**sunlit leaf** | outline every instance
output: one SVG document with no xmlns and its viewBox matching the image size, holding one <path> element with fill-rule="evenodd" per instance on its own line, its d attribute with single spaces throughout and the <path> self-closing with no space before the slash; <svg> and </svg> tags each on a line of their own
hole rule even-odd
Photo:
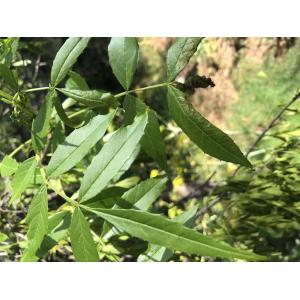
<svg viewBox="0 0 300 300">
<path fill-rule="evenodd" d="M 89 151 L 103 136 L 107 128 L 114 117 L 115 111 L 106 115 L 99 115 L 95 117 L 86 125 L 80 128 L 73 131 L 66 139 L 63 143 L 58 146 L 56 150 L 53 154 L 47 167 L 46 170 L 47 175 L 52 177 L 57 176 L 68 171 L 84 158 Z"/>
<path fill-rule="evenodd" d="M 99 257 L 97 251 L 96 245 L 93 240 L 89 225 L 80 209 L 81 208 L 76 208 L 73 214 L 71 223 L 70 232 L 71 243 L 74 256 L 76 261 L 81 262 L 95 262 L 99 261 Z"/>
<path fill-rule="evenodd" d="M 85 173 L 79 192 L 79 198 L 83 202 L 93 197 L 102 191 L 110 181 L 118 173 L 135 150 L 143 135 L 148 119 L 148 115 L 146 111 L 143 115 L 137 116 L 133 124 L 119 129 L 110 138 L 104 145 L 99 154 L 95 156 Z"/>
<path fill-rule="evenodd" d="M 12 182 L 12 196 L 10 200 L 10 203 L 15 203 L 19 199 L 21 195 L 25 190 L 31 182 L 33 177 L 34 177 L 36 166 L 37 168 L 37 161 L 35 157 L 32 157 L 21 163 L 18 169 L 17 170 Z"/>
<path fill-rule="evenodd" d="M 27 234 L 28 244 L 24 252 L 22 257 L 22 261 L 31 261 L 31 257 L 36 253 L 42 242 L 44 237 L 48 231 L 48 206 L 47 189 L 45 185 L 42 185 L 39 190 L 32 200 L 27 214 L 26 221 L 29 227 Z"/>
<path fill-rule="evenodd" d="M 17 171 L 19 165 L 17 161 L 11 157 L 7 155 L 3 158 L 3 159 L 1 163 L 0 162 L 0 166 L 1 176 L 3 177 L 7 176 L 11 176 L 13 174 Z"/>
<path fill-rule="evenodd" d="M 83 207 L 87 210 L 94 213 L 124 231 L 133 236 L 157 245 L 191 254 L 229 258 L 236 258 L 248 260 L 261 260 L 265 258 L 247 251 L 236 249 L 222 242 L 215 240 L 212 238 L 201 234 L 194 230 L 159 215 L 149 213 L 130 209 L 95 209 L 93 210 L 87 207 Z"/>
</svg>

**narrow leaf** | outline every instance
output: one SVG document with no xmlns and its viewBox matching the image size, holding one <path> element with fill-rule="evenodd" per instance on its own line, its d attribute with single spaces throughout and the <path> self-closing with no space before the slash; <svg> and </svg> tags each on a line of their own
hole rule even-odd
<svg viewBox="0 0 300 300">
<path fill-rule="evenodd" d="M 121 187 L 115 186 L 113 186 L 108 188 L 103 190 L 103 191 L 93 198 L 92 198 L 85 202 L 85 205 L 91 208 L 112 208 L 121 197 L 127 190 L 127 189 Z"/>
<path fill-rule="evenodd" d="M 148 123 L 146 128 L 145 133 L 141 141 L 141 145 L 144 151 L 155 161 L 156 161 L 161 168 L 168 172 L 168 168 L 165 149 L 165 144 L 160 131 L 159 125 L 156 114 L 153 110 L 149 109 L 147 105 L 140 100 L 130 95 L 125 96 L 124 104 L 125 112 L 124 121 L 126 124 L 130 124 L 137 113 L 141 113 L 148 108 L 149 110 L 149 116 Z"/>
<path fill-rule="evenodd" d="M 47 189 L 45 185 L 42 185 L 34 197 L 30 205 L 28 213 L 26 219 L 26 221 L 29 227 L 27 234 L 28 244 L 26 250 L 25 250 L 21 261 L 25 262 L 26 261 L 31 261 L 31 257 L 35 255 L 36 252 L 39 248 L 42 242 L 44 237 L 48 231 L 48 208 Z"/>
<path fill-rule="evenodd" d="M 7 176 L 11 176 L 13 174 L 17 171 L 19 165 L 17 161 L 9 156 L 7 154 L 3 159 L 0 165 L 1 176 L 3 177 Z"/>
<path fill-rule="evenodd" d="M 52 153 L 57 149 L 58 145 L 63 143 L 66 138 L 64 128 L 63 123 L 60 119 L 56 121 L 56 124 L 53 131 L 53 135 L 51 141 L 51 151 Z"/>
<path fill-rule="evenodd" d="M 77 126 L 77 124 L 69 118 L 64 109 L 56 91 L 57 90 L 52 90 L 52 100 L 56 111 L 59 117 L 63 122 L 63 123 L 72 128 L 76 128 Z"/>
<path fill-rule="evenodd" d="M 56 55 L 55 60 L 54 58 L 53 65 L 51 71 L 51 85 L 56 86 L 63 80 L 77 60 L 77 59 L 86 47 L 90 39 L 91 38 L 82 38 L 74 37 L 72 38 L 68 38 Z"/>
<path fill-rule="evenodd" d="M 157 245 L 163 246 L 170 249 L 184 252 L 190 254 L 229 258 L 236 258 L 248 260 L 263 260 L 264 257 L 243 250 L 239 250 L 224 243 L 207 236 L 205 236 L 192 229 L 188 228 L 181 224 L 175 222 L 159 215 L 149 213 L 136 210 L 126 209 L 100 209 L 94 210 L 84 207 L 85 209 L 94 213 L 124 231 L 133 236 Z"/>
<path fill-rule="evenodd" d="M 250 163 L 231 138 L 204 118 L 200 113 L 196 111 L 193 107 L 185 98 L 184 94 L 180 91 L 170 86 L 168 89 L 168 104 L 170 113 L 173 119 L 188 137 L 199 147 L 206 153 L 221 160 L 239 164 L 244 166 L 251 167 Z"/>
<path fill-rule="evenodd" d="M 63 143 L 58 146 L 56 150 L 53 154 L 47 167 L 46 170 L 47 175 L 52 177 L 57 176 L 68 171 L 84 158 L 89 151 L 103 136 L 107 128 L 114 117 L 115 111 L 106 115 L 99 115 L 95 117 L 86 125 L 78 129 L 73 131 L 66 139 Z"/>
<path fill-rule="evenodd" d="M 6 64 L 0 63 L 0 75 L 4 80 L 8 86 L 12 91 L 17 92 L 18 90 L 18 82 L 17 78 L 16 73 L 13 72 Z"/>
<path fill-rule="evenodd" d="M 81 90 L 89 90 L 89 87 L 85 79 L 79 74 L 73 71 L 69 71 L 68 74 L 69 78 L 66 83 L 66 88 L 70 90 L 70 89 Z"/>
<path fill-rule="evenodd" d="M 76 208 L 73 214 L 71 223 L 70 232 L 71 243 L 74 256 L 76 261 L 81 262 L 95 262 L 99 261 L 99 257 L 97 251 L 96 245 L 94 241 L 90 230 L 89 225 L 80 209 Z"/>
<path fill-rule="evenodd" d="M 64 211 L 56 213 L 54 215 L 48 218 L 48 233 L 44 238 L 39 249 L 37 250 L 35 254 L 30 257 L 30 261 L 34 262 L 39 260 L 39 259 L 44 257 L 48 252 L 62 240 L 66 237 L 69 228 L 71 223 L 71 214 L 67 211 Z"/>
<path fill-rule="evenodd" d="M 12 182 L 12 196 L 10 200 L 10 203 L 14 203 L 19 199 L 21 195 L 29 185 L 31 182 L 33 177 L 34 177 L 36 166 L 37 168 L 37 161 L 35 157 L 31 157 L 22 163 L 21 164 L 17 170 Z"/>
<path fill-rule="evenodd" d="M 125 90 L 127 90 L 130 88 L 137 65 L 138 62 L 139 50 L 137 39 L 132 37 L 115 37 L 112 38 L 108 47 L 109 61 L 112 68 L 114 74 Z"/>
<path fill-rule="evenodd" d="M 53 102 L 52 104 L 53 91 L 49 91 L 35 119 L 33 120 L 32 127 L 31 136 L 32 134 L 32 144 L 35 152 L 37 153 L 43 150 L 47 140 L 47 136 L 49 132 L 51 115 L 53 110 Z"/>
<path fill-rule="evenodd" d="M 128 209 L 132 208 L 137 209 L 144 211 L 148 210 L 159 196 L 164 191 L 167 180 L 166 176 L 162 178 L 151 178 L 140 183 L 136 186 L 125 193 L 122 196 L 113 207 L 113 209 L 120 209 L 118 208 Z M 114 235 L 120 232 L 120 230 L 116 228 L 112 228 L 112 226 L 105 223 L 102 235 L 104 239 L 108 240 L 110 238 Z"/>
<path fill-rule="evenodd" d="M 153 244 L 149 244 L 148 250 L 143 254 L 141 254 L 138 258 L 138 262 L 167 262 L 173 255 L 174 251 L 170 249 L 157 245 Z M 194 224 L 195 219 L 198 208 L 195 205 L 194 207 L 186 211 L 173 219 L 174 221 L 184 225 L 191 228 Z"/>
<path fill-rule="evenodd" d="M 61 88 L 63 89 L 56 89 L 59 91 L 65 95 L 65 96 L 69 97 L 78 102 L 87 106 L 94 107 L 110 107 L 108 106 L 117 107 L 118 105 L 118 100 L 112 95 L 110 93 L 99 90 L 90 90 L 84 91 L 86 90 L 65 89 Z"/>
<path fill-rule="evenodd" d="M 138 144 L 134 150 L 130 155 L 126 161 L 125 161 L 120 169 L 114 177 L 113 177 L 111 181 L 115 184 L 130 167 L 137 157 L 139 155 L 141 148 L 140 144 Z"/>
<path fill-rule="evenodd" d="M 167 58 L 167 75 L 168 81 L 173 81 L 175 78 L 183 69 L 189 61 L 190 59 L 196 51 L 199 44 L 203 38 L 187 38 L 181 37 L 176 39 L 176 40 L 173 44 L 168 51 Z"/>
<path fill-rule="evenodd" d="M 104 145 L 98 155 L 94 157 L 83 178 L 79 193 L 79 198 L 83 202 L 93 197 L 102 191 L 114 176 L 118 173 L 135 149 L 144 133 L 148 118 L 147 112 L 137 117 L 132 125 L 118 129 Z"/>
</svg>

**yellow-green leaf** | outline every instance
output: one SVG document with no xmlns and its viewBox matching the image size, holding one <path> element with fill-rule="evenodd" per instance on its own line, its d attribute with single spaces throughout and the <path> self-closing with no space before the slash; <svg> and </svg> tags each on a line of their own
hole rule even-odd
<svg viewBox="0 0 300 300">
<path fill-rule="evenodd" d="M 70 230 L 70 235 L 72 248 L 74 256 L 76 261 L 81 262 L 95 262 L 99 261 L 99 258 L 95 242 L 94 241 L 88 223 L 80 209 L 77 207 L 74 212 L 72 218 Z"/>
</svg>

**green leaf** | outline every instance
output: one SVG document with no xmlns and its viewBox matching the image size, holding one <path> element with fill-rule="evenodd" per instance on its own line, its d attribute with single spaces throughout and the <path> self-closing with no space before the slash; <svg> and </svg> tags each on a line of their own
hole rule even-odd
<svg viewBox="0 0 300 300">
<path fill-rule="evenodd" d="M 77 59 L 86 47 L 90 39 L 91 38 L 82 38 L 75 37 L 71 38 L 68 38 L 66 41 L 57 53 L 55 58 L 53 64 L 51 71 L 51 85 L 56 86 L 63 80 L 77 60 Z"/>
<path fill-rule="evenodd" d="M 91 208 L 112 208 L 120 198 L 127 190 L 127 189 L 120 187 L 117 186 L 113 186 L 108 188 L 103 190 L 103 191 L 93 198 L 92 198 L 85 202 L 85 205 Z"/>
<path fill-rule="evenodd" d="M 99 115 L 95 117 L 86 125 L 78 129 L 73 131 L 66 139 L 63 143 L 58 146 L 56 150 L 53 154 L 47 167 L 46 170 L 47 175 L 52 177 L 57 176 L 68 171 L 84 158 L 89 151 L 103 136 L 107 128 L 115 115 L 115 111 L 106 115 Z"/>
<path fill-rule="evenodd" d="M 76 101 L 87 106 L 94 107 L 110 107 L 108 106 L 117 107 L 118 105 L 118 100 L 111 94 L 110 93 L 99 90 L 86 90 L 88 91 L 82 90 L 66 89 L 60 88 L 62 89 L 56 89 L 59 91 L 69 98 L 71 98 Z"/>
<path fill-rule="evenodd" d="M 85 172 L 79 192 L 79 197 L 82 203 L 83 202 L 93 197 L 102 191 L 114 176 L 119 172 L 135 150 L 144 132 L 148 119 L 148 114 L 147 112 L 137 117 L 132 125 L 122 128 L 116 131 L 104 145 L 99 154 L 95 156 L 90 165 Z"/>
<path fill-rule="evenodd" d="M 35 254 L 30 257 L 30 261 L 37 261 L 41 258 L 45 256 L 48 252 L 62 240 L 66 237 L 69 228 L 71 223 L 71 214 L 67 211 L 63 211 L 61 212 L 55 213 L 55 214 L 48 218 L 48 233 L 44 238 L 39 249 L 37 250 Z"/>
<path fill-rule="evenodd" d="M 129 89 L 132 83 L 134 73 L 135 73 L 138 61 L 139 53 L 139 48 L 138 43 L 136 38 L 130 37 L 113 37 L 110 42 L 108 47 L 109 61 L 112 68 L 114 74 L 125 90 Z"/>
<path fill-rule="evenodd" d="M 146 252 L 138 257 L 138 262 L 166 262 L 172 257 L 174 252 L 170 249 L 157 245 L 153 244 L 149 244 L 149 246 Z M 186 211 L 173 219 L 176 222 L 186 225 L 186 226 L 191 228 L 193 226 L 198 208 L 199 207 L 195 206 L 194 207 Z"/>
<path fill-rule="evenodd" d="M 18 86 L 18 82 L 16 73 L 13 72 L 8 66 L 8 65 L 0 63 L 0 74 L 1 76 L 4 80 L 8 86 L 12 91 L 17 92 L 19 88 Z"/>
<path fill-rule="evenodd" d="M 125 124 L 131 124 L 134 117 L 137 113 L 143 113 L 148 107 L 149 111 L 149 116 L 148 123 L 146 128 L 145 133 L 141 141 L 141 145 L 144 151 L 152 158 L 156 161 L 161 168 L 168 172 L 168 169 L 166 157 L 165 146 L 164 141 L 161 135 L 158 121 L 156 115 L 156 113 L 140 100 L 130 95 L 126 95 L 124 102 L 125 113 L 124 120 Z"/>
<path fill-rule="evenodd" d="M 12 104 L 13 97 L 7 93 L 1 90 L 0 91 L 0 100 L 8 104 Z"/>
<path fill-rule="evenodd" d="M 17 171 L 19 165 L 17 161 L 9 156 L 7 154 L 3 159 L 0 165 L 1 176 L 3 177 L 7 176 L 11 176 L 13 174 Z"/>
<path fill-rule="evenodd" d="M 83 208 L 94 213 L 124 231 L 133 236 L 149 242 L 155 244 L 168 248 L 190 254 L 229 258 L 236 258 L 248 260 L 263 260 L 265 257 L 251 253 L 247 251 L 236 249 L 222 242 L 214 240 L 213 238 L 203 235 L 192 229 L 188 228 L 181 224 L 175 222 L 159 215 L 149 213 L 136 210 L 126 209 L 101 209 L 93 210 L 87 207 Z"/>
<path fill-rule="evenodd" d="M 168 90 L 168 104 L 170 113 L 173 119 L 188 137 L 199 147 L 206 153 L 221 160 L 239 164 L 244 166 L 251 167 L 250 163 L 231 138 L 204 118 L 200 113 L 196 111 L 193 107 L 185 98 L 184 94 L 180 91 L 169 85 Z"/>
<path fill-rule="evenodd" d="M 1 243 L 8 239 L 8 236 L 5 234 L 0 232 L 0 243 Z"/>
<path fill-rule="evenodd" d="M 143 181 L 131 189 L 124 193 L 117 203 L 114 208 L 122 208 L 127 209 L 131 208 L 138 209 L 143 211 L 148 210 L 155 201 L 161 194 L 165 188 L 167 180 L 167 177 L 161 177 L 163 178 L 156 177 L 158 178 L 151 178 Z"/>
<path fill-rule="evenodd" d="M 21 38 L 13 37 L 8 37 L 10 38 L 1 39 L 0 42 L 1 53 L 0 54 L 0 61 L 3 62 L 9 66 L 10 66 L 12 62 L 16 59 L 19 42 L 19 39 Z"/>
<path fill-rule="evenodd" d="M 63 122 L 63 123 L 72 128 L 75 128 L 79 125 L 77 124 L 69 118 L 64 109 L 56 91 L 57 90 L 53 90 L 51 91 L 52 95 L 52 100 L 56 111 L 59 117 Z"/>
<path fill-rule="evenodd" d="M 166 176 L 161 178 L 151 178 L 140 183 L 133 188 L 124 193 L 122 196 L 113 207 L 113 209 L 117 209 L 121 208 L 128 209 L 132 208 L 137 209 L 144 211 L 148 210 L 159 196 L 164 191 L 167 180 Z M 113 228 L 106 223 L 105 222 L 104 229 L 102 235 L 104 239 L 108 240 L 110 238 L 121 231 L 116 228 Z"/>
<path fill-rule="evenodd" d="M 137 157 L 140 152 L 141 146 L 138 144 L 134 150 L 130 155 L 126 161 L 124 163 L 120 169 L 117 173 L 112 179 L 111 181 L 114 183 L 116 183 L 122 176 L 130 167 Z"/>
<path fill-rule="evenodd" d="M 73 71 L 69 71 L 68 74 L 69 78 L 66 83 L 66 88 L 70 90 L 70 89 L 81 90 L 89 90 L 89 87 L 85 79 L 79 74 Z"/>
<path fill-rule="evenodd" d="M 57 149 L 58 145 L 63 143 L 66 138 L 64 130 L 63 122 L 60 119 L 56 121 L 56 123 L 55 127 L 53 131 L 53 135 L 51 141 L 51 152 L 53 152 Z"/>
<path fill-rule="evenodd" d="M 35 119 L 33 120 L 32 125 L 31 136 L 32 134 L 32 143 L 34 151 L 37 153 L 43 150 L 47 140 L 47 136 L 49 132 L 51 115 L 53 110 L 53 102 L 52 104 L 53 91 L 49 91 Z"/>
<path fill-rule="evenodd" d="M 27 261 L 31 261 L 31 257 L 35 255 L 36 252 L 39 248 L 44 238 L 48 231 L 48 208 L 47 189 L 45 185 L 42 185 L 34 197 L 30 205 L 26 219 L 26 223 L 30 226 L 27 233 L 28 244 L 26 249 L 23 254 L 22 259 L 23 262 Z"/>
<path fill-rule="evenodd" d="M 12 196 L 10 200 L 10 203 L 15 203 L 19 199 L 21 195 L 29 185 L 31 182 L 33 177 L 34 177 L 36 166 L 37 168 L 37 161 L 34 156 L 22 162 L 17 170 L 12 182 Z"/>
<path fill-rule="evenodd" d="M 183 69 L 189 61 L 190 59 L 196 51 L 199 44 L 203 38 L 187 38 L 181 37 L 177 38 L 168 51 L 167 56 L 167 77 L 168 81 L 173 81 L 176 77 Z"/>
<path fill-rule="evenodd" d="M 79 207 L 77 207 L 73 213 L 71 225 L 70 230 L 70 235 L 72 248 L 74 256 L 76 261 L 81 262 L 95 262 L 99 261 L 99 258 L 95 242 L 94 241 L 90 230 L 89 225 Z"/>
</svg>

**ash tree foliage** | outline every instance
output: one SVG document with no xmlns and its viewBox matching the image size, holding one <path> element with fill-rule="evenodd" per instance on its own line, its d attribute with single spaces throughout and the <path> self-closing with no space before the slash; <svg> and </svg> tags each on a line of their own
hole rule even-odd
<svg viewBox="0 0 300 300">
<path fill-rule="evenodd" d="M 152 212 L 153 204 L 164 190 L 169 179 L 170 171 L 166 158 L 165 143 L 160 131 L 158 113 L 137 97 L 139 91 L 154 89 L 163 89 L 171 118 L 195 144 L 210 156 L 246 167 L 252 166 L 232 139 L 202 116 L 186 99 L 186 87 L 175 80 L 194 54 L 202 38 L 177 38 L 168 51 L 166 64 L 167 70 L 167 78 L 165 82 L 137 89 L 131 89 L 139 57 L 139 46 L 136 38 L 112 38 L 108 47 L 109 61 L 114 74 L 125 91 L 115 95 L 109 91 L 90 89 L 84 78 L 72 70 L 79 56 L 83 54 L 91 38 L 69 38 L 58 51 L 53 62 L 48 86 L 23 90 L 19 86 L 17 73 L 10 68 L 10 55 L 1 60 L 0 72 L 5 82 L 5 87 L 0 96 L 3 101 L 14 106 L 15 114 L 22 115 L 31 128 L 31 140 L 26 143 L 32 147 L 32 156 L 22 162 L 18 162 L 13 158 L 15 151 L 3 158 L 1 165 L 1 176 L 11 176 L 12 195 L 9 201 L 13 209 L 22 199 L 22 195 L 30 186 L 35 191 L 24 223 L 28 225 L 27 236 L 27 245 L 22 254 L 21 261 L 36 261 L 42 258 L 64 238 L 69 237 L 75 261 L 90 262 L 100 261 L 99 250 L 100 245 L 107 242 L 118 234 L 123 232 L 148 243 L 148 249 L 139 255 L 138 261 L 168 261 L 175 250 L 188 254 L 246 260 L 264 260 L 263 256 L 230 246 L 226 243 L 205 235 L 193 229 L 198 207 L 194 207 L 172 220 L 166 217 Z M 141 149 L 155 161 L 165 175 L 144 180 L 132 188 L 126 190 L 115 184 L 135 160 Z M 71 195 L 65 189 L 64 176 L 78 165 L 82 166 L 76 177 L 77 191 Z M 32 110 L 26 99 L 26 95 L 40 91 L 46 94 L 36 115 Z M 54 211 L 49 206 L 49 193 L 57 196 L 65 202 Z M 81 108 L 74 113 L 69 113 L 68 108 L 75 104 Z M 72 130 L 65 138 L 61 129 L 64 126 Z M 112 126 L 117 116 L 122 116 L 117 129 Z M 95 220 L 103 220 L 98 229 L 91 226 Z M 80 163 L 88 156 L 90 157 L 88 166 Z M 68 99 L 62 103 L 62 97 Z M 62 85 L 66 78 L 66 84 Z"/>
</svg>

